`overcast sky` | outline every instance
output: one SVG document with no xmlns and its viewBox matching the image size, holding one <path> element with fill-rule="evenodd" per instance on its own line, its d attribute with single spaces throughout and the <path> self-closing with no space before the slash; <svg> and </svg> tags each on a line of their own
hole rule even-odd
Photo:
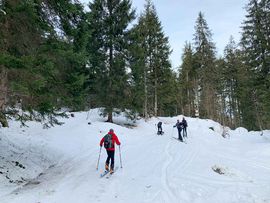
<svg viewBox="0 0 270 203">
<path fill-rule="evenodd" d="M 169 38 L 170 45 L 173 50 L 171 57 L 171 61 L 174 68 L 180 65 L 182 52 L 186 40 L 191 42 L 193 38 L 195 22 L 198 16 L 199 11 L 203 12 L 209 27 L 213 35 L 213 40 L 216 45 L 218 56 L 222 55 L 224 48 L 228 42 L 231 35 L 232 35 L 238 43 L 241 31 L 240 26 L 244 19 L 246 12 L 244 8 L 248 2 L 248 0 L 152 0 L 155 6 L 164 31 Z M 144 8 L 145 0 L 133 0 L 133 6 L 136 10 L 138 16 Z M 88 0 L 79 0 L 86 4 L 90 1 Z"/>
</svg>

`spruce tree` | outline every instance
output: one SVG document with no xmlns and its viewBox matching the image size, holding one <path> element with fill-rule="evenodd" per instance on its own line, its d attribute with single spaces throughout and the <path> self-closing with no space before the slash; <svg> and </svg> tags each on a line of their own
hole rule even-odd
<svg viewBox="0 0 270 203">
<path fill-rule="evenodd" d="M 128 84 L 127 80 L 128 78 L 126 69 L 127 67 L 127 45 L 128 43 L 127 38 L 128 26 L 135 16 L 135 12 L 131 7 L 131 2 L 128 0 L 110 0 L 106 1 L 100 0 L 96 0 L 89 4 L 90 12 L 88 16 L 89 28 L 91 32 L 91 35 L 87 50 L 92 53 L 89 56 L 89 60 L 90 68 L 96 72 L 95 76 L 96 82 L 95 89 L 99 104 L 105 107 L 104 114 L 109 116 L 107 122 L 113 122 L 112 112 L 118 109 L 124 110 L 126 106 L 125 98 L 128 96 L 128 91 L 126 91 Z"/>
<path fill-rule="evenodd" d="M 194 116 L 195 114 L 195 94 L 198 87 L 197 84 L 197 76 L 195 66 L 195 60 L 192 48 L 190 43 L 186 43 L 183 52 L 182 59 L 182 63 L 180 67 L 179 66 L 179 71 L 180 95 L 180 102 L 179 102 L 182 109 L 181 113 L 188 116 Z"/>
<path fill-rule="evenodd" d="M 146 74 L 146 68 L 145 64 L 146 58 L 145 52 L 143 44 L 143 36 L 137 26 L 134 26 L 130 31 L 128 39 L 129 39 L 129 51 L 128 58 L 130 70 L 129 78 L 130 90 L 132 93 L 129 98 L 129 109 L 132 111 L 133 115 L 139 114 L 140 116 L 144 116 L 148 115 L 147 106 L 147 97 L 145 97 L 147 90 L 148 90 L 146 85 L 145 85 L 147 81 Z"/>
<path fill-rule="evenodd" d="M 196 22 L 195 28 L 194 41 L 195 52 L 196 68 L 197 75 L 198 81 L 196 101 L 198 105 L 199 111 L 201 117 L 206 118 L 217 119 L 217 108 L 218 102 L 215 96 L 218 82 L 217 73 L 217 67 L 215 64 L 215 46 L 212 40 L 212 34 L 208 26 L 203 14 L 200 12 Z"/>
<path fill-rule="evenodd" d="M 143 96 L 143 115 L 147 118 L 151 115 L 170 114 L 174 111 L 176 104 L 176 98 L 174 90 L 176 77 L 174 75 L 171 69 L 171 65 L 169 60 L 169 56 L 171 52 L 168 39 L 163 32 L 161 22 L 159 21 L 155 7 L 151 1 L 147 1 L 144 12 L 139 16 L 138 23 L 134 28 L 134 36 L 139 36 L 133 40 L 138 46 L 139 52 L 133 52 L 134 56 L 132 57 L 138 59 L 138 63 L 133 63 L 131 68 L 133 76 L 134 75 L 139 73 L 141 82 L 142 80 L 144 92 L 140 93 L 142 101 L 142 94 Z"/>
<path fill-rule="evenodd" d="M 222 73 L 223 75 L 222 79 L 223 85 L 223 96 L 224 104 L 223 116 L 228 117 L 226 124 L 231 127 L 235 127 L 240 126 L 241 122 L 241 100 L 240 93 L 242 92 L 241 87 L 241 83 L 245 83 L 246 77 L 245 78 L 246 73 L 242 67 L 242 63 L 240 50 L 236 47 L 238 46 L 231 35 L 229 42 L 226 46 L 224 50 L 224 65 Z"/>
<path fill-rule="evenodd" d="M 246 8 L 247 12 L 246 19 L 243 23 L 243 30 L 241 42 L 242 48 L 244 55 L 244 60 L 249 72 L 249 86 L 247 86 L 250 97 L 252 101 L 252 107 L 245 112 L 244 112 L 247 116 L 243 118 L 247 126 L 252 129 L 263 129 L 269 126 L 270 99 L 270 84 L 269 80 L 270 70 L 270 29 L 269 21 L 270 11 L 269 4 L 270 4 L 269 0 L 250 0 Z"/>
</svg>

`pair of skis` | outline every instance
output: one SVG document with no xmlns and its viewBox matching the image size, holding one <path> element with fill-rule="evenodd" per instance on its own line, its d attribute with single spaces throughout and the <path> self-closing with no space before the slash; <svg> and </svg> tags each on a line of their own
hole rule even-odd
<svg viewBox="0 0 270 203">
<path fill-rule="evenodd" d="M 117 171 L 118 167 L 115 167 L 113 174 L 112 172 L 111 174 L 109 170 L 106 170 L 100 174 L 100 178 L 102 178 L 106 176 L 107 180 L 109 178 Z M 106 175 L 109 174 L 108 176 Z"/>
<path fill-rule="evenodd" d="M 183 137 L 183 141 L 182 141 L 175 137 L 171 137 L 173 138 L 180 142 L 182 142 L 186 144 L 187 144 L 186 139 L 185 141 Z"/>
<path fill-rule="evenodd" d="M 157 135 L 163 135 L 165 133 L 162 131 L 159 132 L 158 130 Z"/>
</svg>

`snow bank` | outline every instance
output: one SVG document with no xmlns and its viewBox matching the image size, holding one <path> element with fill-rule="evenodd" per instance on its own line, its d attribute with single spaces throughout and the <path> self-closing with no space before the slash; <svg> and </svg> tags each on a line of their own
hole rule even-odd
<svg viewBox="0 0 270 203">
<path fill-rule="evenodd" d="M 52 149 L 46 149 L 43 142 L 38 142 L 30 137 L 25 135 L 25 131 L 18 129 L 17 133 L 5 129 L 0 132 L 0 196 L 7 194 L 19 188 L 25 187 L 27 185 L 34 184 L 38 184 L 37 178 L 43 174 L 47 169 L 53 166 L 56 154 L 52 153 L 55 151 Z"/>
</svg>

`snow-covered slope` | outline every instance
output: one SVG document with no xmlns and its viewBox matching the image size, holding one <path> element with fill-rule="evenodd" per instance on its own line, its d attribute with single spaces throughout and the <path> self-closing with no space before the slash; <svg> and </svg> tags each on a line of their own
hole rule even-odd
<svg viewBox="0 0 270 203">
<path fill-rule="evenodd" d="M 41 125 L 33 122 L 28 123 L 29 128 L 20 128 L 19 123 L 12 121 L 10 129 L 0 129 L 0 203 L 76 203 L 112 202 L 135 203 L 147 202 L 190 203 L 266 203 L 270 201 L 270 131 L 265 131 L 262 137 L 259 132 L 249 132 L 242 128 L 227 131 L 229 138 L 225 139 L 221 136 L 223 129 L 219 124 L 210 120 L 203 120 L 192 118 L 186 118 L 188 123 L 188 137 L 185 144 L 178 141 L 172 137 L 177 137 L 177 131 L 173 126 L 178 118 L 182 120 L 182 116 L 171 118 L 160 117 L 152 119 L 147 122 L 140 120 L 134 124 L 122 117 L 115 118 L 115 124 L 106 123 L 103 118 L 98 116 L 98 110 L 94 109 L 90 114 L 86 112 L 78 113 L 68 119 L 63 119 L 65 125 L 43 130 Z M 119 149 L 117 146 L 115 165 L 119 167 L 115 174 L 109 178 L 100 178 L 100 174 L 103 170 L 107 152 L 102 148 L 100 161 L 98 170 L 96 170 L 99 152 L 99 141 L 107 132 L 110 128 L 114 129 L 121 142 L 122 168 L 120 168 Z M 162 121 L 165 134 L 157 137 L 155 123 Z"/>
</svg>

